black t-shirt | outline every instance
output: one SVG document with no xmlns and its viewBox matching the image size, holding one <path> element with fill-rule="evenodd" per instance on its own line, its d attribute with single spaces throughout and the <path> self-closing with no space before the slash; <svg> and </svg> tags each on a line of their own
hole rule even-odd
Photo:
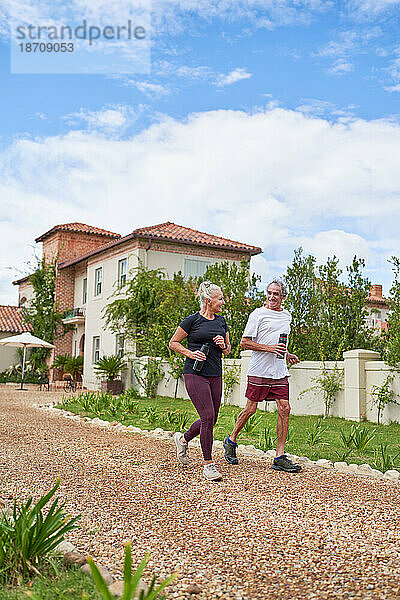
<svg viewBox="0 0 400 600">
<path fill-rule="evenodd" d="M 187 348 L 192 351 L 200 350 L 203 343 L 208 343 L 210 348 L 207 358 L 202 369 L 199 373 L 193 370 L 194 360 L 187 357 L 184 364 L 184 374 L 197 374 L 210 377 L 222 375 L 222 350 L 213 340 L 214 336 L 221 335 L 225 339 L 228 328 L 225 318 L 217 314 L 213 320 L 206 319 L 198 312 L 185 318 L 179 325 L 187 334 Z"/>
</svg>

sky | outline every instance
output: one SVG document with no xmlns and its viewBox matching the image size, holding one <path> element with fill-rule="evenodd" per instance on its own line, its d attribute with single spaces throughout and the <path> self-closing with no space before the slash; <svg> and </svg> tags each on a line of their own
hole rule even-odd
<svg viewBox="0 0 400 600">
<path fill-rule="evenodd" d="M 30 71 L 16 72 L 9 41 L 18 23 L 76 23 L 83 16 L 91 22 L 125 23 L 139 13 L 138 0 L 62 2 L 1 0 L 0 15 L 0 304 L 17 304 L 17 292 L 11 281 L 27 273 L 34 253 L 41 252 L 34 239 L 58 223 L 81 222 L 125 234 L 139 227 L 168 221 L 261 247 L 264 253 L 252 260 L 253 268 L 265 281 L 284 273 L 299 245 L 322 262 L 336 254 L 344 269 L 355 254 L 366 261 L 365 273 L 373 283 L 382 283 L 387 294 L 392 282 L 390 256 L 400 256 L 400 32 L 400 0 L 154 0 L 150 6 L 143 0 L 140 9 L 148 15 L 147 33 L 148 65 L 140 70 L 132 57 L 127 61 L 124 46 L 116 44 L 112 50 L 125 59 L 115 62 L 105 42 L 89 54 L 92 71 L 80 73 Z M 46 61 L 60 57 L 34 57 L 46 69 Z"/>
</svg>

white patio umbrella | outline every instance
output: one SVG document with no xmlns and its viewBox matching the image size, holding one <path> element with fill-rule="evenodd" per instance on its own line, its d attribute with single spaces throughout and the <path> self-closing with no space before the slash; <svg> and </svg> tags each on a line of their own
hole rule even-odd
<svg viewBox="0 0 400 600">
<path fill-rule="evenodd" d="M 24 375 L 26 359 L 26 347 L 38 347 L 53 348 L 55 346 L 39 338 L 34 336 L 30 332 L 26 332 L 19 335 L 13 336 L 6 338 L 0 339 L 0 345 L 20 347 L 24 348 L 22 369 L 21 386 L 20 388 L 22 391 L 23 387 Z"/>
</svg>

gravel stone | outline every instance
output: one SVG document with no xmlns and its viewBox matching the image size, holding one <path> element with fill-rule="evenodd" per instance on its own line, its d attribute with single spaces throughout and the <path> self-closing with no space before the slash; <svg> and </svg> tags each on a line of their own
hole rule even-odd
<svg viewBox="0 0 400 600">
<path fill-rule="evenodd" d="M 62 541 L 54 548 L 55 552 L 59 552 L 63 554 L 65 554 L 69 552 L 72 552 L 76 550 L 75 546 L 70 542 L 68 541 Z"/>
<path fill-rule="evenodd" d="M 358 470 L 360 473 L 371 474 L 372 474 L 373 470 L 371 466 L 369 464 L 365 463 L 360 465 L 359 464 Z"/>
<path fill-rule="evenodd" d="M 333 468 L 333 464 L 330 460 L 326 459 L 320 459 L 315 462 L 315 463 L 317 466 L 329 469 L 331 469 Z"/>
<path fill-rule="evenodd" d="M 64 554 L 63 558 L 63 562 L 67 565 L 74 565 L 81 566 L 85 564 L 86 562 L 86 557 L 82 554 L 76 551 L 72 551 Z"/>
<path fill-rule="evenodd" d="M 105 582 L 107 585 L 111 585 L 114 581 L 113 578 L 108 569 L 107 569 L 98 563 L 96 561 L 96 565 Z M 80 567 L 80 568 L 82 572 L 91 576 L 91 571 L 88 563 Z"/>
<path fill-rule="evenodd" d="M 398 481 L 400 478 L 400 472 L 396 470 L 389 470 L 385 472 L 383 476 L 385 479 L 389 479 L 394 481 Z"/>
<path fill-rule="evenodd" d="M 243 455 L 234 469 L 225 462 L 222 450 L 216 450 L 212 455 L 224 479 L 216 485 L 203 480 L 201 451 L 191 444 L 188 467 L 179 466 L 172 442 L 116 429 L 92 426 L 90 422 L 67 418 L 56 411 L 34 408 L 33 404 L 43 404 L 62 399 L 62 393 L 41 392 L 33 388 L 23 393 L 0 385 L 0 505 L 9 506 L 14 498 L 26 499 L 31 494 L 35 500 L 48 491 L 58 477 L 62 479 L 57 494 L 71 516 L 81 514 L 80 528 L 70 533 L 68 539 L 82 555 L 91 555 L 96 563 L 106 565 L 115 579 L 122 579 L 124 541 L 131 539 L 134 569 L 148 551 L 151 557 L 143 580 L 149 584 L 154 573 L 158 582 L 177 571 L 178 579 L 165 590 L 166 599 L 189 600 L 188 586 L 195 583 L 200 587 L 199 600 L 328 600 L 354 597 L 363 600 L 395 600 L 400 594 L 399 550 L 400 546 L 399 483 L 391 480 L 352 476 L 311 466 L 295 476 L 272 470 L 268 460 Z"/>
<path fill-rule="evenodd" d="M 185 592 L 192 595 L 196 594 L 200 594 L 202 592 L 202 588 L 196 583 L 192 583 L 186 588 Z"/>
</svg>

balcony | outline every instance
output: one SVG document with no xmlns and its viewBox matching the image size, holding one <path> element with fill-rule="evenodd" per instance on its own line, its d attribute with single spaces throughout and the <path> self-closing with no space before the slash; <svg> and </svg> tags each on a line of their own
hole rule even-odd
<svg viewBox="0 0 400 600">
<path fill-rule="evenodd" d="M 65 311 L 62 321 L 65 325 L 75 325 L 84 324 L 85 320 L 85 310 L 81 308 L 76 308 Z"/>
</svg>

